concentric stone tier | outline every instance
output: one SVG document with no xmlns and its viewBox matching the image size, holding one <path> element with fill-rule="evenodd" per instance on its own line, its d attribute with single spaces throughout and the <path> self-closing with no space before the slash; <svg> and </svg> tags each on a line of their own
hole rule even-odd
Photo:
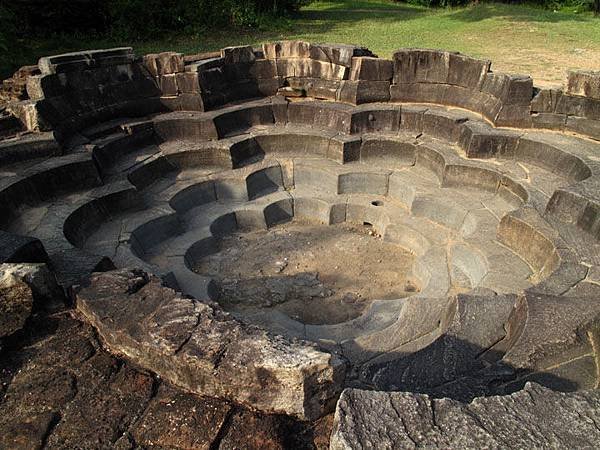
<svg viewBox="0 0 600 450">
<path fill-rule="evenodd" d="M 108 347 L 191 392 L 226 398 L 269 412 L 286 413 L 311 421 L 331 411 L 343 387 L 390 391 L 408 391 L 465 401 L 481 396 L 510 394 L 532 380 L 562 392 L 597 387 L 600 321 L 600 144 L 593 128 L 541 129 L 537 106 L 546 91 L 534 90 L 531 78 L 492 73 L 489 63 L 454 53 L 424 50 L 399 50 L 392 61 L 380 60 L 364 48 L 290 42 L 265 45 L 260 51 L 245 47 L 223 49 L 220 58 L 191 59 L 172 52 L 136 59 L 129 48 L 44 58 L 28 84 L 30 100 L 11 107 L 30 129 L 47 129 L 0 142 L 0 218 L 3 262 L 47 262 L 64 288 L 81 285 L 73 291 L 78 309 L 97 329 Z M 372 237 L 412 255 L 409 276 L 416 287 L 400 298 L 368 298 L 359 316 L 337 323 L 305 323 L 275 307 L 224 311 L 220 281 L 201 270 L 203 262 L 221 251 L 225 238 L 287 225 L 368 226 Z M 593 121 L 597 99 L 583 81 L 571 83 L 552 115 L 579 101 L 573 117 Z M 345 403 L 380 394 L 368 391 L 346 391 Z"/>
</svg>

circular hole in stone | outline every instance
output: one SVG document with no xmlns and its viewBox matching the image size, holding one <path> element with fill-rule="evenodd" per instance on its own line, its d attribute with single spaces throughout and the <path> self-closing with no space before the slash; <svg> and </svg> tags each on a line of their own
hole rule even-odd
<svg viewBox="0 0 600 450">
<path fill-rule="evenodd" d="M 383 201 L 377 200 L 375 200 L 371 202 L 371 205 L 374 206 L 383 206 Z"/>
<path fill-rule="evenodd" d="M 371 229 L 347 223 L 326 225 L 296 221 L 275 226 L 269 229 L 234 234 L 221 238 L 218 252 L 200 259 L 194 270 L 215 280 L 219 286 L 219 303 L 227 310 L 252 321 L 252 315 L 265 309 L 278 311 L 305 324 L 331 324 L 344 322 L 360 316 L 373 300 L 388 300 L 406 297 L 419 291 L 418 281 L 412 277 L 413 254 L 370 233 Z"/>
</svg>

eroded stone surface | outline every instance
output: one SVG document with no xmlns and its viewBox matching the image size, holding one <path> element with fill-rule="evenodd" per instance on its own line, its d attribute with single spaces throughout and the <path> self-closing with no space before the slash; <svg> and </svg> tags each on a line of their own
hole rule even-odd
<svg viewBox="0 0 600 450">
<path fill-rule="evenodd" d="M 222 400 L 196 396 L 167 384 L 157 377 L 109 354 L 101 348 L 92 327 L 83 323 L 68 310 L 53 314 L 36 316 L 27 326 L 24 338 L 3 349 L 0 360 L 0 447 L 15 449 L 48 448 L 152 448 L 189 449 L 230 448 L 242 442 L 248 443 L 249 448 L 327 448 L 330 425 L 316 430 L 289 417 L 264 415 Z"/>
<path fill-rule="evenodd" d="M 26 283 L 15 278 L 9 280 L 3 279 L 0 285 L 0 338 L 6 337 L 21 329 L 32 312 L 33 304 L 33 296 L 30 288 Z"/>
<path fill-rule="evenodd" d="M 400 392 L 373 392 L 349 389 L 343 392 L 337 407 L 330 449 L 381 448 L 530 448 L 536 447 L 565 448 L 573 446 L 580 448 L 594 448 L 600 438 L 600 431 L 597 426 L 600 408 L 600 391 L 585 391 L 574 393 L 558 393 L 529 382 L 523 390 L 507 396 L 475 398 L 471 403 L 465 404 L 448 399 L 432 399 L 425 395 Z"/>
<path fill-rule="evenodd" d="M 312 347 L 270 336 L 265 332 L 238 322 L 226 314 L 215 304 L 186 298 L 168 288 L 161 286 L 160 280 L 139 271 L 122 270 L 92 275 L 88 285 L 79 290 L 76 296 L 78 308 L 97 328 L 109 347 L 115 351 L 134 358 L 175 384 L 197 393 L 230 399 L 272 412 L 282 412 L 303 418 L 314 419 L 330 409 L 341 388 L 344 377 L 344 363 L 332 355 L 320 352 Z"/>
</svg>

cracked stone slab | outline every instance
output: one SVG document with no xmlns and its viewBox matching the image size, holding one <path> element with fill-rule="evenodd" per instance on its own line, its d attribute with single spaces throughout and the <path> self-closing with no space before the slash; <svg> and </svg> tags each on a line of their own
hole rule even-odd
<svg viewBox="0 0 600 450">
<path fill-rule="evenodd" d="M 116 271 L 92 274 L 88 283 L 75 294 L 77 307 L 96 328 L 107 346 L 115 352 L 124 355 L 176 385 L 197 394 L 222 398 L 248 405 L 265 412 L 284 413 L 304 419 L 313 420 L 330 411 L 343 383 L 345 371 L 345 364 L 335 356 L 316 350 L 314 346 L 269 335 L 264 331 L 237 321 L 215 304 L 184 297 L 171 289 L 162 286 L 160 280 L 141 271 L 124 269 Z"/>
<path fill-rule="evenodd" d="M 600 438 L 600 391 L 596 390 L 567 393 L 555 392 L 534 383 L 527 383 L 523 390 L 507 396 L 479 397 L 467 404 L 449 399 L 433 399 L 426 395 L 403 392 L 378 392 L 350 389 L 344 391 L 337 406 L 330 446 L 330 450 L 369 449 L 424 448 L 432 449 L 461 448 L 515 449 L 530 448 L 596 448 Z"/>
</svg>

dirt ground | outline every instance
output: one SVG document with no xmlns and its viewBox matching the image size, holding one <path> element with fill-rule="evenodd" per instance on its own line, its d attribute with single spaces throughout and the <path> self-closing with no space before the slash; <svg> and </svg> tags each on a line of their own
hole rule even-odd
<svg viewBox="0 0 600 450">
<path fill-rule="evenodd" d="M 258 308 L 274 308 L 305 324 L 329 324 L 343 322 L 358 316 L 373 299 L 394 299 L 408 296 L 419 290 L 416 281 L 410 277 L 413 255 L 398 246 L 385 242 L 368 226 L 302 224 L 294 222 L 272 228 L 268 231 L 257 231 L 231 235 L 221 240 L 221 251 L 205 258 L 195 270 L 199 273 L 209 275 L 217 281 L 221 289 L 220 303 L 230 311 L 249 312 Z"/>
</svg>

